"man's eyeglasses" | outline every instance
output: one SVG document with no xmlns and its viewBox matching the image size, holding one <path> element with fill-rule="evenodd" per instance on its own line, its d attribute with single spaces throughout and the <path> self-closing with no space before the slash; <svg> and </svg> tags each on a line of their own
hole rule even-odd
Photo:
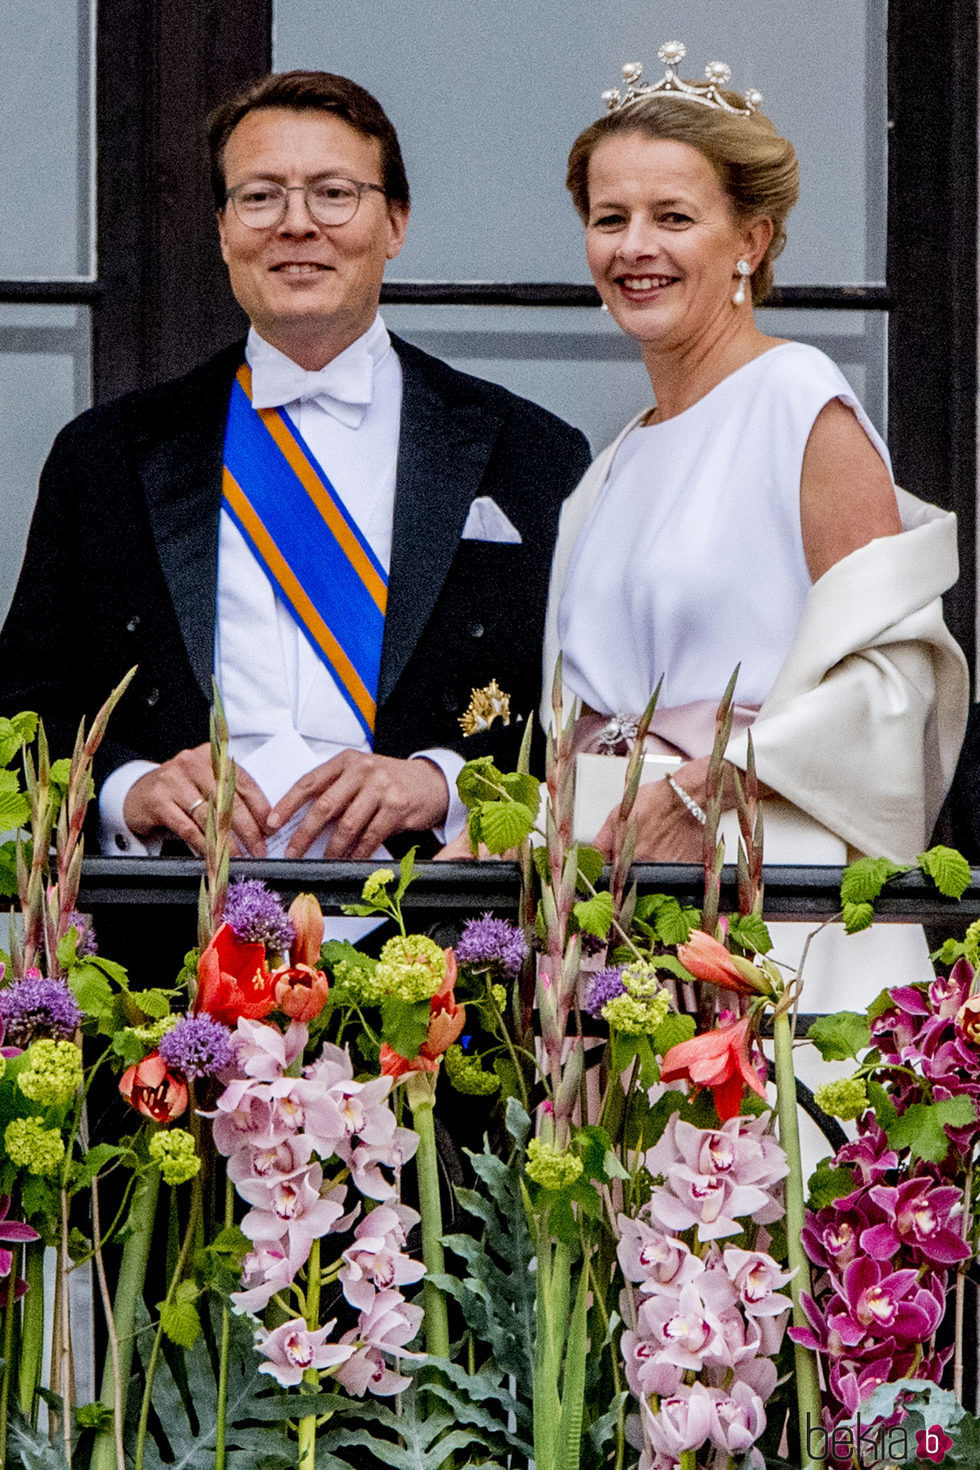
<svg viewBox="0 0 980 1470">
<path fill-rule="evenodd" d="M 278 225 L 286 215 L 289 192 L 303 192 L 307 210 L 313 219 L 322 225 L 337 226 L 349 222 L 357 212 L 363 192 L 370 191 L 386 194 L 382 186 L 341 177 L 325 177 L 297 186 L 287 186 L 268 180 L 251 180 L 237 185 L 227 191 L 227 197 L 242 223 L 254 229 L 266 229 Z"/>
</svg>

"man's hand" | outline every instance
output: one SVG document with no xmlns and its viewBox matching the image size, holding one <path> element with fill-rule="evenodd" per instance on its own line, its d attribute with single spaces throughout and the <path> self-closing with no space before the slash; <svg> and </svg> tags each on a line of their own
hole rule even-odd
<svg viewBox="0 0 980 1470">
<path fill-rule="evenodd" d="M 210 744 L 185 750 L 137 780 L 126 795 L 123 814 L 129 830 L 141 839 L 171 833 L 182 839 L 195 854 L 204 855 L 207 802 L 214 789 Z M 232 827 L 240 852 L 259 858 L 266 855 L 264 836 L 269 812 L 268 801 L 251 777 L 240 767 L 236 767 L 236 786 Z"/>
<path fill-rule="evenodd" d="M 408 830 L 425 830 L 445 821 L 450 797 L 441 769 L 425 758 L 402 759 L 346 750 L 301 777 L 268 814 L 266 831 L 279 830 L 307 801 L 312 804 L 286 847 L 285 858 L 302 857 L 324 828 L 332 828 L 324 856 L 328 859 L 367 859 L 392 834 Z"/>
</svg>

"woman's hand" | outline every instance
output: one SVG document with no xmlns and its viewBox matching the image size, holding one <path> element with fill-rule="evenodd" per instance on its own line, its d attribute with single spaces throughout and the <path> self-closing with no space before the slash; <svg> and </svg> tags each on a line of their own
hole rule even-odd
<svg viewBox="0 0 980 1470">
<path fill-rule="evenodd" d="M 637 825 L 636 861 L 700 863 L 703 855 L 704 828 L 689 811 L 666 779 L 640 785 L 633 811 Z M 676 782 L 703 808 L 705 803 L 708 756 L 682 764 L 675 774 Z M 607 856 L 611 857 L 619 823 L 618 806 L 609 816 L 592 844 Z M 730 780 L 725 780 L 726 807 L 733 805 L 733 794 Z"/>
</svg>

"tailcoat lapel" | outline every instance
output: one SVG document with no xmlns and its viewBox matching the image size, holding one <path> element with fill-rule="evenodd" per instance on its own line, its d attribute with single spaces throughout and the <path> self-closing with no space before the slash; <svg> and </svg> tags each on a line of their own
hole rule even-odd
<svg viewBox="0 0 980 1470">
<path fill-rule="evenodd" d="M 135 437 L 136 469 L 143 487 L 161 567 L 174 607 L 195 678 L 210 704 L 212 696 L 219 521 L 225 424 L 233 374 L 243 358 L 243 344 L 238 344 L 180 382 L 156 419 L 140 424 Z"/>
<path fill-rule="evenodd" d="M 387 609 L 378 692 L 379 707 L 391 694 L 426 625 L 453 560 L 469 508 L 477 493 L 503 419 L 486 405 L 471 400 L 461 401 L 438 371 L 441 365 L 393 336 L 403 369 L 403 392 Z"/>
</svg>

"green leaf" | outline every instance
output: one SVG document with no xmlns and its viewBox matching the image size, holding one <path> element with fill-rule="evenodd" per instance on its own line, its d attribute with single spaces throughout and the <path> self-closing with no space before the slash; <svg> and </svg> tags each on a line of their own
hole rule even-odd
<svg viewBox="0 0 980 1470">
<path fill-rule="evenodd" d="M 157 988 L 129 992 L 130 998 L 144 1015 L 154 1019 L 161 1019 L 170 1013 L 170 992 Z"/>
<path fill-rule="evenodd" d="M 818 1210 L 853 1192 L 857 1185 L 857 1180 L 853 1170 L 846 1167 L 834 1167 L 824 1159 L 809 1178 L 807 1204 L 811 1210 Z"/>
<path fill-rule="evenodd" d="M 964 1128 L 976 1120 L 975 1105 L 970 1098 L 961 1095 L 935 1102 L 911 1104 L 886 1130 L 889 1146 L 898 1150 L 909 1148 L 911 1160 L 920 1159 L 925 1162 L 937 1164 L 943 1162 L 947 1154 L 950 1141 L 945 1131 L 947 1127 Z"/>
<path fill-rule="evenodd" d="M 908 868 L 893 863 L 885 858 L 864 857 L 849 865 L 844 872 L 841 885 L 842 905 L 871 903 L 878 897 L 885 882 L 890 878 L 908 870 Z"/>
<path fill-rule="evenodd" d="M 746 915 L 732 916 L 729 926 L 729 938 L 751 954 L 768 954 L 772 947 L 772 940 L 768 929 L 760 914 L 751 913 Z"/>
<path fill-rule="evenodd" d="M 398 902 L 404 894 L 415 876 L 416 869 L 415 864 L 415 858 L 417 851 L 417 846 L 413 846 L 405 852 L 400 862 L 399 881 L 394 896 L 394 902 Z"/>
<path fill-rule="evenodd" d="M 185 1349 L 192 1348 L 203 1330 L 196 1304 L 201 1292 L 193 1281 L 181 1281 L 171 1301 L 159 1304 L 161 1309 L 161 1323 L 165 1336 L 176 1345 Z"/>
<path fill-rule="evenodd" d="M 37 715 L 32 712 L 23 712 L 11 718 L 0 718 L 0 766 L 9 766 L 22 747 L 35 739 L 37 724 Z"/>
<path fill-rule="evenodd" d="M 586 845 L 581 845 L 578 849 L 577 859 L 580 879 L 594 886 L 599 882 L 606 859 L 603 854 L 593 847 Z M 545 855 L 545 860 L 547 863 L 547 848 L 541 848 Z"/>
<path fill-rule="evenodd" d="M 652 1038 L 652 1048 L 661 1057 L 674 1046 L 692 1039 L 696 1032 L 696 1023 L 693 1017 L 683 1014 L 669 1013 L 660 1024 Z"/>
<path fill-rule="evenodd" d="M 579 1470 L 584 1410 L 584 1394 L 586 1361 L 588 1349 L 587 1316 L 587 1305 L 589 1274 L 582 1269 L 566 1345 L 562 1390 L 561 1415 L 558 1436 L 557 1470 Z"/>
<path fill-rule="evenodd" d="M 898 1116 L 897 1110 L 889 1094 L 881 1084 L 873 1078 L 869 1078 L 866 1083 L 866 1088 L 870 1105 L 873 1109 L 879 1126 L 887 1133 L 889 1128 Z"/>
<path fill-rule="evenodd" d="M 414 1060 L 426 1038 L 431 1011 L 430 1001 L 426 999 L 413 1003 L 394 995 L 385 996 L 381 1009 L 382 1027 L 382 1038 L 399 1055 L 409 1060 Z"/>
<path fill-rule="evenodd" d="M 480 836 L 492 854 L 500 854 L 509 849 L 519 847 L 532 831 L 535 819 L 528 808 L 517 802 L 503 801 L 485 801 L 480 808 Z"/>
<path fill-rule="evenodd" d="M 612 923 L 613 915 L 613 896 L 607 891 L 597 893 L 594 897 L 576 902 L 572 911 L 581 931 L 605 940 Z"/>
<path fill-rule="evenodd" d="M 814 1044 L 824 1061 L 843 1061 L 857 1058 L 870 1044 L 870 1029 L 866 1016 L 853 1012 L 845 1011 L 816 1019 L 811 1025 L 806 1038 Z"/>
<path fill-rule="evenodd" d="M 537 820 L 540 803 L 540 783 L 538 779 L 526 773 L 514 772 L 503 775 L 501 783 L 508 796 L 528 809 L 534 819 Z"/>
<path fill-rule="evenodd" d="M 111 985 L 102 970 L 95 963 L 87 962 L 74 968 L 68 976 L 68 984 L 80 1008 L 85 1014 L 98 1020 L 110 1017 L 113 1012 L 113 993 Z"/>
<path fill-rule="evenodd" d="M 457 790 L 462 801 L 471 810 L 482 802 L 499 798 L 499 789 L 503 779 L 502 774 L 488 755 L 466 763 L 457 778 Z"/>
<path fill-rule="evenodd" d="M 969 864 L 964 856 L 955 849 L 947 846 L 938 845 L 920 854 L 917 860 L 923 872 L 932 879 L 939 892 L 945 896 L 959 899 L 971 882 L 971 873 Z"/>
<path fill-rule="evenodd" d="M 597 1179 L 604 1183 L 608 1183 L 615 1179 L 627 1179 L 629 1175 L 620 1162 L 613 1150 L 612 1142 L 606 1130 L 596 1125 L 590 1125 L 579 1129 L 575 1132 L 575 1141 L 583 1162 L 585 1173 L 589 1179 Z"/>
<path fill-rule="evenodd" d="M 8 831 L 24 826 L 30 814 L 30 802 L 24 793 L 20 791 L 16 772 L 0 770 L 0 831 Z"/>
<path fill-rule="evenodd" d="M 16 860 L 16 842 L 12 840 L 0 844 L 0 897 L 8 898 L 15 898 L 18 894 Z"/>
<path fill-rule="evenodd" d="M 108 1163 L 115 1159 L 127 1158 L 131 1167 L 136 1165 L 136 1156 L 128 1146 L 100 1143 L 89 1149 L 82 1159 L 72 1179 L 72 1189 L 73 1193 L 90 1187 L 96 1175 L 102 1171 Z"/>
<path fill-rule="evenodd" d="M 846 902 L 843 905 L 843 922 L 845 930 L 848 934 L 856 933 L 870 927 L 874 918 L 874 909 L 872 904 L 867 902 L 858 903 Z"/>
<path fill-rule="evenodd" d="M 667 947 L 687 942 L 690 937 L 692 926 L 689 910 L 685 910 L 674 897 L 666 897 L 657 912 L 655 929 L 658 940 Z"/>
</svg>

